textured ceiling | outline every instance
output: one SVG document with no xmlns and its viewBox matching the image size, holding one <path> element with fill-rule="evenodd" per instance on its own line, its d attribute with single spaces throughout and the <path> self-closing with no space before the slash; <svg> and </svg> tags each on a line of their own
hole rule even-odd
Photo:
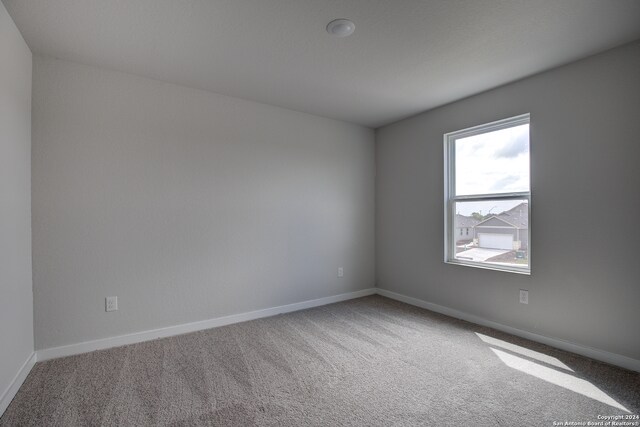
<svg viewBox="0 0 640 427">
<path fill-rule="evenodd" d="M 636 0 L 2 0 L 33 52 L 131 73 L 373 127 L 377 127 L 399 119 L 598 52 L 640 38 L 640 1 Z M 356 32 L 348 38 L 334 38 L 323 30 L 330 19 L 348 17 L 356 23 Z"/>
</svg>

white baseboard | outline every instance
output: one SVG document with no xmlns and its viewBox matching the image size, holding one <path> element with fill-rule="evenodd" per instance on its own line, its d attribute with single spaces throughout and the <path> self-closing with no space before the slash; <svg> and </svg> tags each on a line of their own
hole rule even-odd
<svg viewBox="0 0 640 427">
<path fill-rule="evenodd" d="M 383 289 L 379 288 L 371 288 L 363 290 L 254 311 L 162 328 L 57 347 L 38 350 L 20 371 L 25 372 L 22 380 L 18 380 L 21 374 L 17 376 L 11 388 L 15 393 L 35 362 L 36 358 L 41 361 L 136 343 L 198 331 L 305 309 L 361 297 L 376 294 L 446 315 L 498 330 L 607 363 L 635 371 L 640 372 L 640 360 L 633 359 L 626 356 L 584 346 L 563 340 L 545 336 L 508 326 L 457 310 Z M 6 397 L 10 394 L 8 389 L 0 402 L 0 410 Z"/>
<path fill-rule="evenodd" d="M 4 413 L 28 375 L 35 364 L 37 359 L 36 353 L 32 352 L 28 359 L 23 364 L 10 384 L 0 397 L 0 417 Z"/>
<path fill-rule="evenodd" d="M 377 294 L 442 314 L 491 328 L 567 351 L 627 369 L 640 372 L 640 360 L 594 348 L 584 346 L 559 339 L 545 336 L 508 326 L 470 314 L 447 307 L 397 293 L 379 288 L 376 289 Z"/>
<path fill-rule="evenodd" d="M 275 307 L 248 312 L 211 319 L 162 328 L 84 342 L 63 346 L 37 350 L 37 360 L 41 361 L 115 347 L 126 345 L 208 329 L 257 319 L 300 310 L 324 305 L 375 294 L 375 287 L 363 290 L 326 297 Z"/>
</svg>

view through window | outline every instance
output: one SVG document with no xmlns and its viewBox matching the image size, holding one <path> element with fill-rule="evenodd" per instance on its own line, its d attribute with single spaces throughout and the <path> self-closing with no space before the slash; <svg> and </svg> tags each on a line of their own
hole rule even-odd
<svg viewBox="0 0 640 427">
<path fill-rule="evenodd" d="M 530 271 L 530 229 L 529 114 L 450 133 L 445 135 L 445 165 L 446 177 L 445 200 L 446 218 L 445 261 L 454 263 L 488 267 L 525 273 Z"/>
</svg>

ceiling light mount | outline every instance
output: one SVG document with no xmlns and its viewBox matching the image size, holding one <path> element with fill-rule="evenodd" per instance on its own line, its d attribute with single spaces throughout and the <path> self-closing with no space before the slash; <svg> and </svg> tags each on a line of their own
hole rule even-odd
<svg viewBox="0 0 640 427">
<path fill-rule="evenodd" d="M 355 28 L 354 22 L 348 19 L 335 19 L 327 24 L 326 30 L 328 33 L 337 37 L 345 37 L 350 35 L 354 32 Z"/>
</svg>

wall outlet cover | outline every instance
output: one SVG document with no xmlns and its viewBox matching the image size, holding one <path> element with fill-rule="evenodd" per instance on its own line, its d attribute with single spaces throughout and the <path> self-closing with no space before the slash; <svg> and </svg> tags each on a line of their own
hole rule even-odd
<svg viewBox="0 0 640 427">
<path fill-rule="evenodd" d="M 523 304 L 528 304 L 528 296 L 529 298 L 528 290 L 522 290 L 521 288 L 520 293 L 519 302 Z"/>
<path fill-rule="evenodd" d="M 117 311 L 118 309 L 118 305 L 117 296 L 114 296 L 110 297 L 106 297 L 105 300 L 105 311 L 108 312 L 113 311 Z"/>
</svg>

